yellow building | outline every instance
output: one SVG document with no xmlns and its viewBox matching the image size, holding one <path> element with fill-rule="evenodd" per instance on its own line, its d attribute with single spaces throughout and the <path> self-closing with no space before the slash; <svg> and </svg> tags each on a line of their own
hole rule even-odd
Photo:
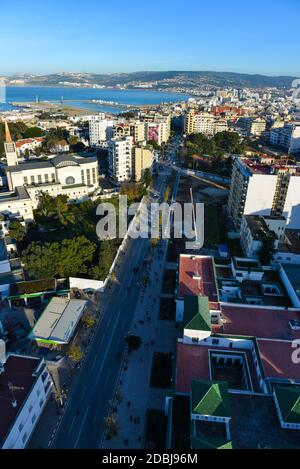
<svg viewBox="0 0 300 469">
<path fill-rule="evenodd" d="M 146 148 L 139 147 L 135 147 L 133 151 L 133 166 L 134 180 L 137 182 L 141 181 L 144 173 L 146 169 L 151 168 L 153 160 L 153 153 L 150 149 Z"/>
</svg>

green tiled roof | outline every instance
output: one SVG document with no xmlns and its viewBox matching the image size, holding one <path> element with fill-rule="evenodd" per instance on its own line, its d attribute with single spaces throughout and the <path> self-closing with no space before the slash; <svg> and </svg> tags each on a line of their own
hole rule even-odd
<svg viewBox="0 0 300 469">
<path fill-rule="evenodd" d="M 209 438 L 202 436 L 198 436 L 196 437 L 192 437 L 191 440 L 191 449 L 196 449 L 194 450 L 201 449 L 233 449 L 231 441 L 223 440 L 225 439 L 211 437 Z"/>
<path fill-rule="evenodd" d="M 229 398 L 228 395 L 228 385 L 225 381 L 214 382 L 201 380 L 192 380 L 192 412 L 204 415 L 219 417 L 231 417 Z"/>
<path fill-rule="evenodd" d="M 283 420 L 287 423 L 295 423 L 300 424 L 300 388 L 293 386 L 274 386 L 274 389 L 278 402 Z"/>
<path fill-rule="evenodd" d="M 211 322 L 209 305 L 208 298 L 204 296 L 184 296 L 184 306 L 183 325 L 185 329 L 211 331 Z"/>
</svg>

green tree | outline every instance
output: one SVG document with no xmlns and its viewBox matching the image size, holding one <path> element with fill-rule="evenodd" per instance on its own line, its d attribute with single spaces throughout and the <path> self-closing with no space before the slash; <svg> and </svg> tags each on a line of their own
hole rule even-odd
<svg viewBox="0 0 300 469">
<path fill-rule="evenodd" d="M 62 277 L 70 277 L 75 276 L 79 274 L 83 274 L 88 272 L 89 267 L 93 259 L 94 254 L 96 250 L 96 245 L 92 242 L 88 240 L 85 236 L 80 236 L 71 239 L 67 239 L 63 240 L 60 246 L 60 254 L 57 266 L 57 273 Z"/>
<path fill-rule="evenodd" d="M 31 128 L 27 128 L 25 132 L 23 133 L 23 137 L 26 138 L 36 138 L 41 137 L 44 135 L 44 131 L 39 127 L 29 127 Z"/>
<path fill-rule="evenodd" d="M 97 321 L 96 317 L 92 314 L 90 312 L 86 312 L 88 313 L 85 313 L 82 319 L 83 324 L 88 328 L 92 328 L 96 325 Z"/>
<path fill-rule="evenodd" d="M 271 261 L 276 250 L 275 247 L 275 241 L 276 239 L 275 234 L 271 233 L 265 235 L 262 241 L 262 245 L 260 250 L 258 254 L 259 254 L 259 258 L 262 265 L 269 265 Z"/>
<path fill-rule="evenodd" d="M 141 344 L 141 338 L 138 336 L 132 335 L 128 335 L 126 338 L 127 343 L 128 345 L 128 349 L 129 353 L 133 350 L 137 350 L 140 348 Z"/>
<path fill-rule="evenodd" d="M 19 221 L 15 220 L 14 220 L 10 222 L 9 229 L 9 235 L 10 237 L 18 242 L 22 241 L 24 239 L 26 231 L 24 226 Z"/>
<path fill-rule="evenodd" d="M 59 256 L 59 247 L 58 243 L 47 243 L 33 242 L 24 250 L 21 257 L 27 271 L 30 277 L 36 279 L 51 278 L 55 277 L 57 271 L 57 267 Z"/>
<path fill-rule="evenodd" d="M 146 169 L 143 176 L 143 181 L 147 188 L 148 187 L 149 187 L 152 181 L 152 177 L 150 168 L 146 168 Z"/>
<path fill-rule="evenodd" d="M 72 361 L 75 363 L 79 363 L 82 359 L 84 355 L 84 354 L 80 347 L 76 345 L 72 344 L 69 348 L 67 352 L 67 355 L 70 359 Z"/>
</svg>

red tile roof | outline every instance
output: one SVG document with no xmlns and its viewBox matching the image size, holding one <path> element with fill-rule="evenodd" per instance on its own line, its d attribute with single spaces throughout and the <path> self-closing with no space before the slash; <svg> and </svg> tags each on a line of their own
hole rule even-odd
<svg viewBox="0 0 300 469">
<path fill-rule="evenodd" d="M 214 266 L 212 257 L 206 256 L 180 255 L 179 268 L 179 288 L 178 297 L 182 298 L 186 295 L 207 296 L 210 302 L 218 302 L 218 296 L 215 278 Z"/>
<path fill-rule="evenodd" d="M 221 303 L 221 308 L 223 323 L 222 334 L 235 335 L 242 335 L 253 336 L 259 338 L 265 338 L 287 340 L 300 339 L 300 330 L 292 330 L 288 322 L 293 319 L 300 320 L 300 310 L 289 310 L 284 308 L 266 307 L 261 307 L 248 305 L 238 306 L 230 304 Z"/>
<path fill-rule="evenodd" d="M 258 340 L 258 346 L 266 377 L 281 379 L 288 379 L 300 381 L 300 363 L 293 363 L 292 354 L 296 349 L 292 347 L 292 342 L 267 340 Z"/>
<path fill-rule="evenodd" d="M 34 371 L 36 370 L 40 363 L 40 359 L 36 359 L 31 357 L 26 357 L 10 355 L 7 359 L 4 370 L 0 375 L 0 447 L 2 441 L 9 431 L 23 404 L 26 400 L 33 385 L 37 378 L 33 376 Z M 17 402 L 17 407 L 14 408 L 11 403 L 12 401 L 12 393 L 9 387 L 10 382 L 16 389 L 14 389 L 14 395 Z"/>
</svg>

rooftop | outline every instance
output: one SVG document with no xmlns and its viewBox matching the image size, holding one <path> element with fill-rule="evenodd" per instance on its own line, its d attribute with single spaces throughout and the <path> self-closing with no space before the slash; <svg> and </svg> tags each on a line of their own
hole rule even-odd
<svg viewBox="0 0 300 469">
<path fill-rule="evenodd" d="M 230 417 L 230 406 L 228 396 L 228 383 L 220 381 L 219 382 L 215 381 L 193 380 L 191 384 L 192 390 L 192 412 L 204 415 L 223 417 Z"/>
<path fill-rule="evenodd" d="M 211 326 L 210 307 L 207 297 L 197 296 L 184 296 L 184 305 L 183 326 L 185 329 L 200 330 L 211 330 Z"/>
<path fill-rule="evenodd" d="M 273 341 L 261 339 L 257 341 L 261 359 L 266 377 L 275 380 L 292 380 L 300 383 L 300 367 L 298 363 L 294 363 L 292 359 L 292 353 L 296 349 L 292 348 L 292 342 L 282 341 Z"/>
<path fill-rule="evenodd" d="M 34 374 L 40 364 L 41 360 L 37 358 L 14 355 L 9 355 L 5 365 L 4 372 L 0 374 L 0 446 L 3 440 L 9 431 L 17 416 L 20 410 L 27 398 L 33 385 L 37 379 L 37 378 Z M 10 383 L 15 387 L 13 392 L 17 403 L 16 407 L 12 407 L 12 392 L 9 387 Z"/>
<path fill-rule="evenodd" d="M 249 228 L 251 232 L 252 238 L 256 240 L 262 240 L 270 231 L 263 217 L 262 217 L 258 215 L 244 215 L 246 221 Z"/>
<path fill-rule="evenodd" d="M 300 388 L 295 386 L 274 386 L 274 391 L 276 395 L 282 418 L 286 423 L 291 423 L 300 424 Z"/>
<path fill-rule="evenodd" d="M 299 300 L 300 300 L 300 265 L 296 264 L 282 264 L 282 268 L 283 268 L 295 292 Z"/>
<path fill-rule="evenodd" d="M 219 332 L 228 335 L 238 335 L 251 336 L 261 338 L 276 339 L 290 341 L 296 339 L 300 339 L 300 330 L 295 330 L 291 328 L 290 321 L 295 320 L 300 321 L 300 310 L 294 310 L 286 308 L 248 305 L 236 305 L 229 303 L 221 303 L 221 313 L 222 325 Z"/>
<path fill-rule="evenodd" d="M 49 303 L 34 327 L 31 334 L 31 338 L 40 342 L 59 343 L 64 344 L 68 343 L 82 315 L 87 303 L 85 300 L 72 299 L 53 297 Z"/>
<path fill-rule="evenodd" d="M 179 286 L 178 297 L 182 298 L 186 295 L 203 296 L 207 296 L 210 302 L 218 302 L 218 293 L 215 279 L 214 264 L 213 258 L 209 256 L 198 256 L 182 254 L 179 261 Z"/>
</svg>

